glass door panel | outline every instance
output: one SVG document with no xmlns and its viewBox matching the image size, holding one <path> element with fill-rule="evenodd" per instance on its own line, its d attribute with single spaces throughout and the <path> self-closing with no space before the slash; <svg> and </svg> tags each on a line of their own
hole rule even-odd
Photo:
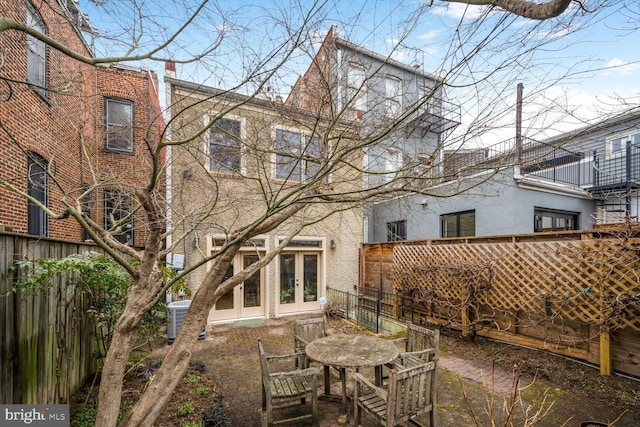
<svg viewBox="0 0 640 427">
<path fill-rule="evenodd" d="M 251 317 L 264 315 L 262 293 L 262 270 L 259 270 L 244 281 L 238 290 L 240 294 L 240 299 L 242 302 L 239 317 Z M 255 254 L 246 254 L 241 256 L 243 260 L 242 263 L 244 269 L 259 261 L 259 256 Z"/>
<path fill-rule="evenodd" d="M 301 252 L 294 252 L 282 253 L 279 257 L 279 282 L 278 286 L 279 310 L 280 313 L 291 313 L 319 309 L 319 301 L 320 253 Z"/>
<path fill-rule="evenodd" d="M 280 304 L 294 304 L 296 297 L 296 256 L 292 253 L 285 253 L 280 255 L 280 267 L 279 300 Z"/>
<path fill-rule="evenodd" d="M 232 289 L 219 298 L 215 305 L 215 311 L 226 310 L 234 310 L 234 290 Z M 223 280 L 223 282 L 229 278 L 233 276 L 234 272 L 233 265 L 231 265 L 227 271 Z"/>
<path fill-rule="evenodd" d="M 304 281 L 304 302 L 314 302 L 318 300 L 318 254 L 303 254 L 303 263 L 304 269 L 303 273 Z"/>
</svg>

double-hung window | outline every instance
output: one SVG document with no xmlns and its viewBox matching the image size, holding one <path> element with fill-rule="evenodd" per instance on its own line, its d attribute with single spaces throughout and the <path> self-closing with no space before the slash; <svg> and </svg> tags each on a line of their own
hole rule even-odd
<svg viewBox="0 0 640 427">
<path fill-rule="evenodd" d="M 441 233 L 442 237 L 454 237 L 475 236 L 475 210 L 467 211 L 441 215 Z"/>
<path fill-rule="evenodd" d="M 105 138 L 105 148 L 110 151 L 115 151 L 125 153 L 133 153 L 134 147 L 133 141 L 134 105 L 132 101 L 119 98 L 104 98 L 104 104 Z"/>
<path fill-rule="evenodd" d="M 46 98 L 47 72 L 47 52 L 46 43 L 28 34 L 26 38 L 27 46 L 27 81 L 33 85 L 32 88 L 42 96 Z M 43 34 L 47 34 L 47 30 L 39 13 L 31 3 L 27 1 L 27 18 L 26 22 L 29 27 Z"/>
<path fill-rule="evenodd" d="M 225 118 L 221 118 L 216 121 L 210 130 L 209 157 L 210 155 L 209 170 L 217 172 L 232 172 L 239 173 L 241 169 L 241 146 L 240 142 L 241 130 L 241 121 Z"/>
<path fill-rule="evenodd" d="M 128 245 L 133 245 L 134 241 L 134 221 L 132 213 L 133 211 L 133 200 L 130 194 L 119 190 L 105 190 L 103 195 L 104 199 L 104 228 L 114 233 L 114 237 L 119 241 Z"/>
<path fill-rule="evenodd" d="M 48 177 L 47 172 L 48 168 L 48 164 L 46 160 L 34 152 L 29 152 L 27 164 L 28 170 L 28 180 L 27 191 L 29 196 L 36 201 L 29 200 L 27 213 L 28 231 L 29 235 L 44 236 L 48 236 L 48 217 L 40 205 L 48 207 Z"/>
<path fill-rule="evenodd" d="M 347 103 L 355 110 L 366 111 L 367 107 L 367 89 L 365 81 L 365 68 L 351 63 L 347 71 Z"/>
<path fill-rule="evenodd" d="M 320 138 L 289 130 L 277 129 L 275 142 L 276 158 L 275 177 L 279 179 L 294 181 L 307 182 L 314 178 L 320 171 L 323 154 L 323 144 Z M 322 182 L 327 182 L 324 178 Z"/>
<path fill-rule="evenodd" d="M 401 80 L 394 77 L 385 77 L 385 95 L 386 113 L 388 117 L 394 118 L 399 116 L 401 112 L 402 106 L 402 89 Z"/>
</svg>

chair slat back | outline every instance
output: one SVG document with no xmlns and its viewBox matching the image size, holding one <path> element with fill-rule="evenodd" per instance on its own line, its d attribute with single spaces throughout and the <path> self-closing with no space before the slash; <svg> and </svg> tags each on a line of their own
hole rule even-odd
<svg viewBox="0 0 640 427">
<path fill-rule="evenodd" d="M 409 324 L 407 327 L 406 350 L 408 352 L 413 352 L 425 350 L 431 348 L 435 349 L 435 357 L 439 356 L 438 355 L 439 337 L 440 331 L 436 329 L 429 329 L 413 324 Z"/>
<path fill-rule="evenodd" d="M 402 370 L 392 370 L 389 379 L 388 412 L 387 417 L 391 425 L 406 421 L 417 415 L 429 412 L 434 410 L 435 399 L 434 388 L 437 387 L 435 373 L 436 375 L 436 362 L 432 361 L 415 367 Z"/>
<path fill-rule="evenodd" d="M 300 350 L 303 351 L 305 346 L 313 340 L 327 336 L 326 327 L 324 322 L 324 318 L 320 317 L 321 318 L 316 318 L 296 320 L 294 323 L 294 338 L 296 345 L 296 350 Z"/>
</svg>

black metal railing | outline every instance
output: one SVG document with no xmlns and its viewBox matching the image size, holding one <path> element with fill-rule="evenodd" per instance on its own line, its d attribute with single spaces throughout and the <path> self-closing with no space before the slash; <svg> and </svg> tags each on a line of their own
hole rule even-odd
<svg viewBox="0 0 640 427">
<path fill-rule="evenodd" d="M 624 150 L 606 155 L 599 154 L 594 151 L 593 158 L 593 171 L 592 190 L 619 188 L 623 189 L 628 186 L 635 187 L 640 183 L 640 148 L 637 146 L 628 142 Z"/>
<path fill-rule="evenodd" d="M 414 322 L 416 316 L 419 317 L 419 310 L 414 310 L 413 299 L 375 289 L 363 287 L 356 287 L 356 293 L 351 293 L 331 288 L 327 288 L 327 295 L 328 309 L 332 315 L 338 315 L 362 325 L 376 332 L 380 332 L 380 317 L 384 317 L 392 319 Z M 396 307 L 402 308 L 396 314 Z"/>
<path fill-rule="evenodd" d="M 533 176 L 556 182 L 571 184 L 579 186 L 586 184 L 590 181 L 590 165 L 582 162 L 586 157 L 584 153 L 570 151 L 563 148 L 527 138 L 523 141 L 520 156 L 521 174 L 526 175 Z"/>
</svg>

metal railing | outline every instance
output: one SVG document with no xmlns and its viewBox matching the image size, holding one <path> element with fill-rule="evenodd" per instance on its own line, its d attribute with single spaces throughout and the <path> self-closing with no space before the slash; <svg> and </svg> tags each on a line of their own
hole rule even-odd
<svg viewBox="0 0 640 427">
<path fill-rule="evenodd" d="M 399 319 L 414 321 L 413 299 L 372 288 L 361 287 L 357 287 L 355 294 L 331 288 L 327 288 L 327 298 L 329 314 L 334 315 L 339 315 L 344 318 L 351 320 L 368 328 L 378 333 L 380 332 L 380 317 L 384 317 L 398 320 Z M 401 307 L 401 315 L 396 316 L 396 307 Z"/>
<path fill-rule="evenodd" d="M 521 168 L 522 175 L 529 175 L 548 180 L 580 186 L 586 184 L 590 181 L 589 171 L 591 167 L 581 161 L 586 157 L 584 153 L 570 151 L 558 146 L 548 144 L 528 138 L 524 140 L 520 154 Z"/>
</svg>

